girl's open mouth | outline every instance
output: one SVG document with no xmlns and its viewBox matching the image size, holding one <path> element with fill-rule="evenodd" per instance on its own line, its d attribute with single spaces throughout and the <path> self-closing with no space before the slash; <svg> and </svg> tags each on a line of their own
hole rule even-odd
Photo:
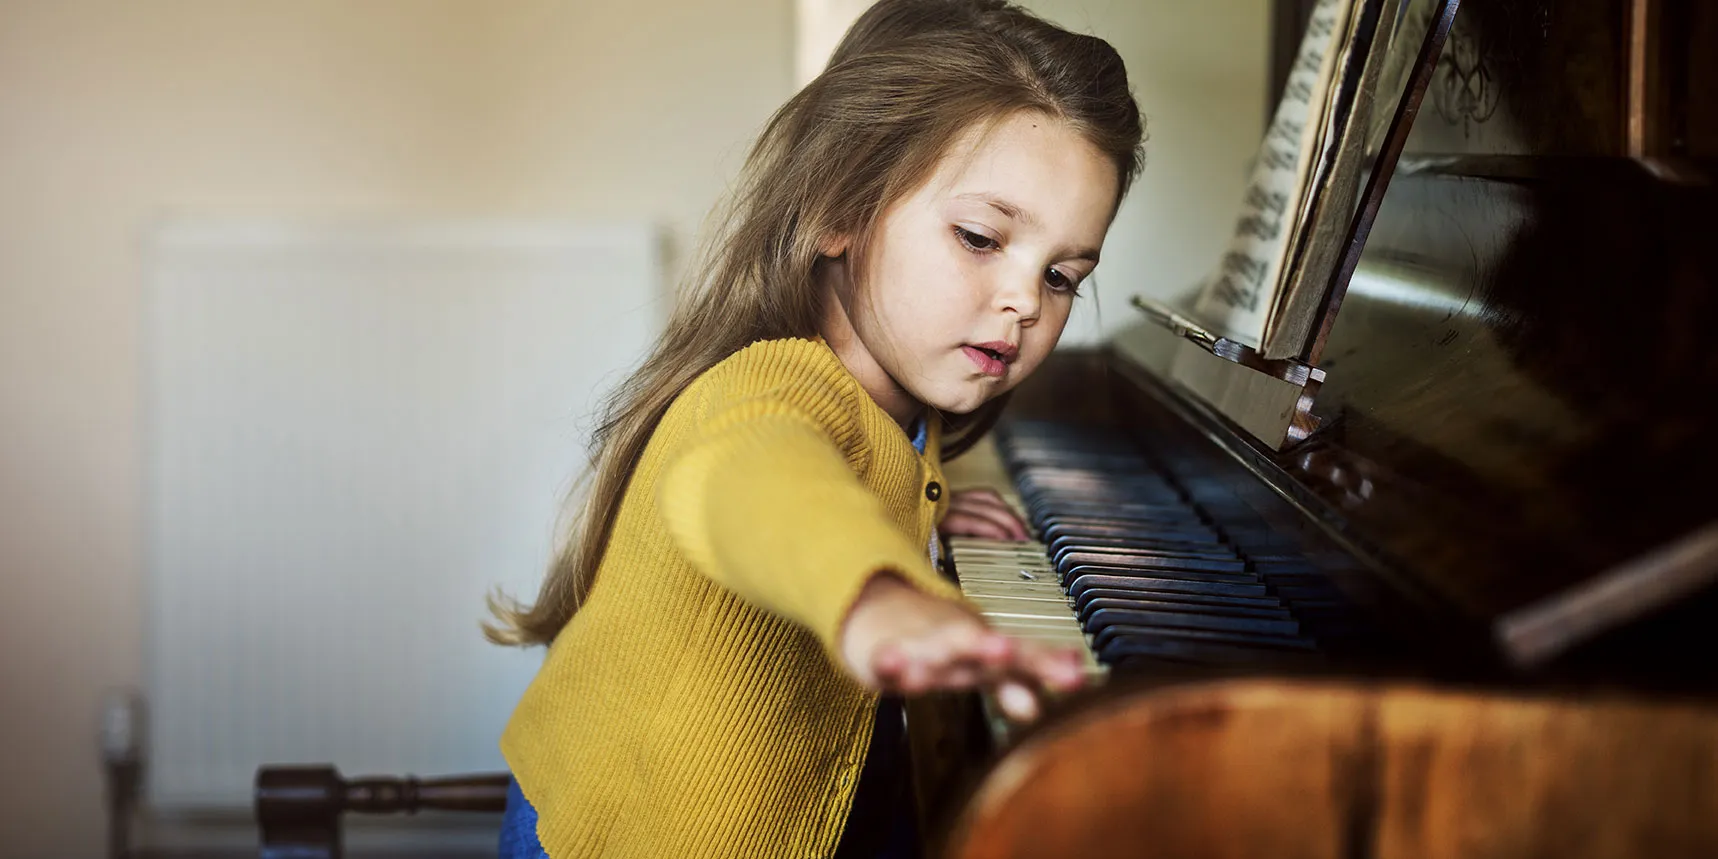
<svg viewBox="0 0 1718 859">
<path fill-rule="evenodd" d="M 982 347 L 968 345 L 963 347 L 963 351 L 979 368 L 986 376 L 1001 377 L 1006 373 L 1007 365 L 1002 352 Z"/>
</svg>

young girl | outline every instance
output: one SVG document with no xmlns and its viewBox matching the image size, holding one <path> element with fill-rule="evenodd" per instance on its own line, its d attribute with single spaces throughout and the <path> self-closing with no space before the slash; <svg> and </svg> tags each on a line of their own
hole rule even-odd
<svg viewBox="0 0 1718 859">
<path fill-rule="evenodd" d="M 994 634 L 931 564 L 939 521 L 944 533 L 1023 538 L 1025 529 L 994 493 L 948 494 L 938 462 L 970 444 L 993 421 L 1005 395 L 1052 351 L 1141 159 L 1142 126 L 1119 56 L 1101 39 L 1065 32 L 999 0 L 882 0 L 854 24 L 824 72 L 775 114 L 751 154 L 728 216 L 654 353 L 616 395 L 595 440 L 594 479 L 574 532 L 531 609 L 497 603 L 493 641 L 550 648 L 500 741 L 516 780 L 503 837 L 502 856 L 817 857 L 911 850 L 904 803 L 901 713 L 892 695 L 988 687 L 1016 719 L 1034 716 L 1034 689 L 1065 690 L 1079 684 L 1078 656 Z"/>
</svg>

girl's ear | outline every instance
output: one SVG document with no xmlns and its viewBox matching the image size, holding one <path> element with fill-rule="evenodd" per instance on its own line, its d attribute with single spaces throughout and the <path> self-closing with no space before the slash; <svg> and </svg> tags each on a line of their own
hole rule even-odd
<svg viewBox="0 0 1718 859">
<path fill-rule="evenodd" d="M 850 244 L 850 238 L 845 234 L 832 234 L 824 237 L 819 241 L 818 248 L 821 256 L 829 258 L 839 258 L 845 255 Z"/>
</svg>

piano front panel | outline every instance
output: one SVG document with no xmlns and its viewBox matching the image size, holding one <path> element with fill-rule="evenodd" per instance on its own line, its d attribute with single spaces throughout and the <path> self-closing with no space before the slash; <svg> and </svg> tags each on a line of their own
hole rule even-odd
<svg viewBox="0 0 1718 859">
<path fill-rule="evenodd" d="M 1708 450 L 1718 427 L 1718 364 L 1712 320 L 1718 317 L 1718 256 L 1709 249 L 1718 227 L 1713 151 L 1700 130 L 1718 117 L 1718 93 L 1706 68 L 1718 44 L 1718 4 L 1685 0 L 1529 0 L 1507 3 L 1464 2 L 1319 364 L 1328 373 L 1313 410 L 1325 426 L 1309 443 L 1277 460 L 1280 468 L 1339 508 L 1346 526 L 1365 535 L 1400 569 L 1469 615 L 1493 618 L 1547 597 L 1718 519 L 1718 461 Z M 1326 480 L 1329 474 L 1364 475 L 1370 488 L 1362 497 Z M 1638 98 L 1629 81 L 1641 70 L 1664 91 Z M 1648 32 L 1636 40 L 1634 16 L 1644 9 Z M 1630 142 L 1637 124 L 1652 138 Z"/>
</svg>

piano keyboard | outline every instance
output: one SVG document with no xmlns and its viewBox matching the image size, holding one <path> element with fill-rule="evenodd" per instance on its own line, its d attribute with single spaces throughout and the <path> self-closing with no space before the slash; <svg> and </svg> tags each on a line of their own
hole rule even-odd
<svg viewBox="0 0 1718 859">
<path fill-rule="evenodd" d="M 1247 551 L 1246 545 L 1269 545 L 1242 514 L 1206 509 L 1124 438 L 1112 432 L 1053 423 L 1016 422 L 999 429 L 992 459 L 964 469 L 967 481 L 991 483 L 1023 515 L 1036 539 L 1024 543 L 957 537 L 947 541 L 962 590 L 995 628 L 1021 638 L 1080 646 L 1091 673 L 1187 666 L 1305 667 L 1320 663 L 1325 638 L 1352 638 L 1364 632 L 1340 594 L 1306 559 L 1278 551 Z M 968 456 L 984 457 L 983 447 Z"/>
</svg>

